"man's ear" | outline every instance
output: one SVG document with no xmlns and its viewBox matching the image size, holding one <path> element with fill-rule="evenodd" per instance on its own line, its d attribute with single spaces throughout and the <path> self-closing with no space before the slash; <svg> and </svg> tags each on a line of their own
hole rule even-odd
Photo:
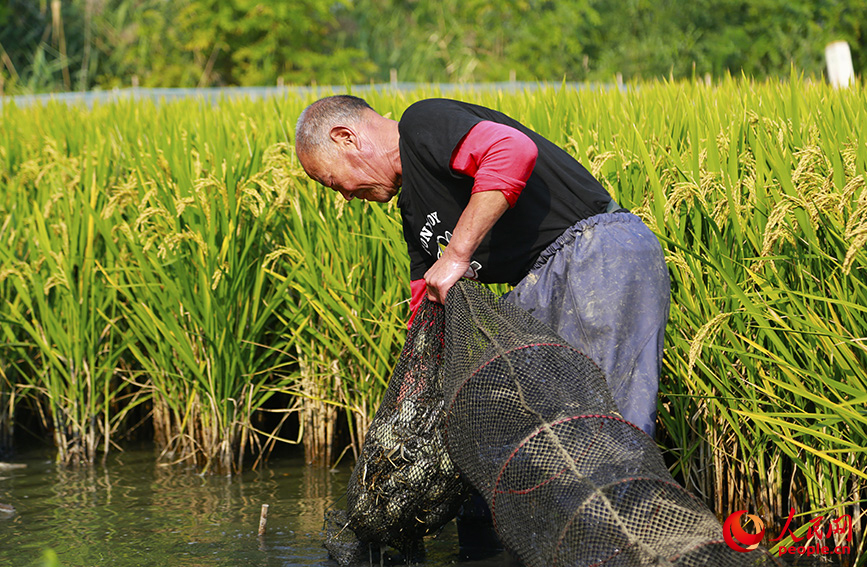
<svg viewBox="0 0 867 567">
<path fill-rule="evenodd" d="M 334 126 L 330 132 L 330 136 L 333 141 L 338 144 L 339 147 L 343 148 L 347 146 L 358 146 L 358 138 L 355 132 L 351 128 L 344 126 Z"/>
</svg>

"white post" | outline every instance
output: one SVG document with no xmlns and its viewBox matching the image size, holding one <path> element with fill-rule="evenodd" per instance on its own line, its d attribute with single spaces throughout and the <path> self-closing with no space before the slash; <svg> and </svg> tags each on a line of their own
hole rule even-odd
<svg viewBox="0 0 867 567">
<path fill-rule="evenodd" d="M 854 69 L 850 49 L 848 43 L 844 41 L 836 41 L 827 45 L 825 49 L 828 77 L 829 83 L 835 88 L 846 88 L 854 82 Z"/>
</svg>

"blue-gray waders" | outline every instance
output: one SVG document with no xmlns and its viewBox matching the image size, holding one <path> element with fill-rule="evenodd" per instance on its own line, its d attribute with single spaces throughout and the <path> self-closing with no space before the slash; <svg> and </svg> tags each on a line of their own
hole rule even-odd
<svg viewBox="0 0 867 567">
<path fill-rule="evenodd" d="M 662 248 L 657 238 L 639 217 L 622 210 L 601 214 L 579 221 L 566 231 L 542 253 L 528 275 L 505 297 L 552 328 L 571 345 L 592 359 L 602 370 L 619 409 L 624 418 L 653 436 L 655 431 L 656 405 L 663 350 L 664 334 L 670 308 L 670 282 Z M 496 541 L 487 507 L 477 492 L 464 506 L 458 517 L 459 540 L 463 549 L 489 545 L 492 537 Z"/>
</svg>

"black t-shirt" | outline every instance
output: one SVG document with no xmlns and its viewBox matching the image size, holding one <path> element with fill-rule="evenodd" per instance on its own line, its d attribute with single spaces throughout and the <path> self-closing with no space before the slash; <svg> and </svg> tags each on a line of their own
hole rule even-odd
<svg viewBox="0 0 867 567">
<path fill-rule="evenodd" d="M 516 283 L 526 275 L 541 252 L 575 222 L 605 211 L 611 197 L 596 179 L 578 162 L 561 148 L 500 112 L 472 104 L 443 99 L 429 99 L 414 103 L 404 113 L 399 122 L 402 187 L 398 200 L 403 222 L 404 237 L 409 248 L 411 279 L 421 279 L 448 243 L 458 219 L 469 201 L 474 181 L 472 177 L 452 171 L 449 166 L 454 149 L 474 125 L 482 121 L 490 121 L 510 126 L 526 134 L 538 147 L 538 156 L 534 169 L 515 205 L 504 213 L 474 253 L 471 264 L 474 278 L 485 283 Z"/>
</svg>

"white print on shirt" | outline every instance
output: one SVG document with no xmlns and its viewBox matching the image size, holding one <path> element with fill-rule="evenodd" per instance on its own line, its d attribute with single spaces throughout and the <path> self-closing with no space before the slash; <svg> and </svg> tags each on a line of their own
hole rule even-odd
<svg viewBox="0 0 867 567">
<path fill-rule="evenodd" d="M 440 223 L 440 220 L 436 211 L 433 212 L 428 214 L 426 218 L 426 221 L 420 232 L 420 240 L 424 248 L 427 249 L 429 241 L 433 234 L 432 227 Z"/>
<path fill-rule="evenodd" d="M 437 259 L 441 257 L 452 236 L 452 232 L 446 231 L 444 235 L 437 237 L 438 250 Z M 463 277 L 465 277 L 477 280 L 478 272 L 482 267 L 480 263 L 474 260 L 471 260 L 470 264 Z"/>
</svg>

